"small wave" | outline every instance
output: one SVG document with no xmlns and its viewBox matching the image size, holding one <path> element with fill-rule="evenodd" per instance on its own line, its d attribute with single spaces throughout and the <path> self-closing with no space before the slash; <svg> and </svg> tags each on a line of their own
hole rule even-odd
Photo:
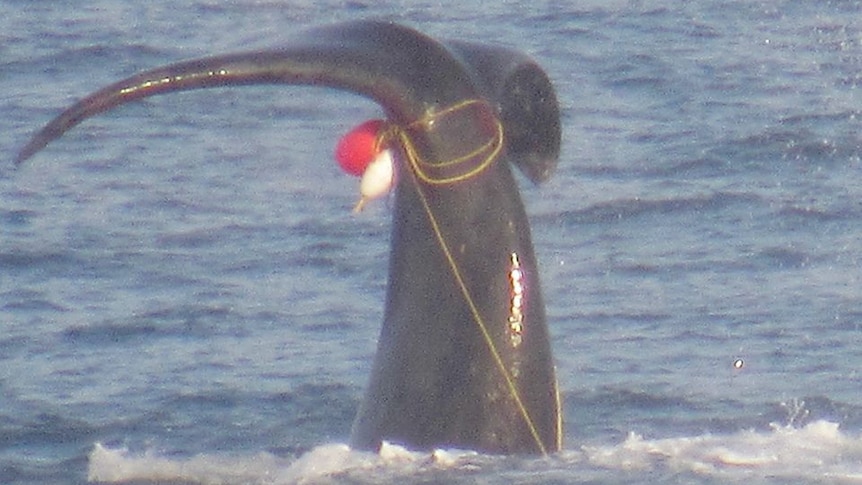
<svg viewBox="0 0 862 485">
<path fill-rule="evenodd" d="M 854 219 L 859 218 L 862 213 L 858 207 L 851 203 L 845 203 L 842 201 L 828 208 L 823 208 L 795 205 L 784 207 L 778 211 L 778 215 L 783 218 L 789 220 L 802 224 L 818 224 L 836 222 L 841 222 Z"/>
<path fill-rule="evenodd" d="M 807 252 L 784 247 L 767 247 L 754 256 L 755 263 L 762 268 L 772 268 L 785 269 L 790 268 L 799 269 L 808 266 L 811 262 L 812 255 Z"/>
<path fill-rule="evenodd" d="M 136 456 L 125 449 L 111 449 L 97 443 L 90 454 L 88 476 L 91 481 L 114 483 L 132 481 L 150 482 L 239 483 L 401 483 L 405 481 L 442 480 L 450 482 L 474 481 L 483 475 L 488 483 L 542 483 L 548 480 L 578 481 L 582 476 L 602 477 L 611 483 L 622 477 L 646 483 L 657 475 L 731 481 L 758 479 L 819 482 L 824 479 L 840 482 L 859 482 L 862 478 L 862 439 L 840 431 L 837 423 L 819 420 L 800 428 L 776 426 L 767 431 L 742 431 L 728 435 L 703 435 L 650 440 L 632 431 L 622 443 L 604 446 L 587 445 L 564 451 L 550 458 L 516 458 L 482 455 L 462 450 L 438 450 L 431 452 L 417 452 L 386 443 L 378 454 L 352 450 L 344 443 L 319 446 L 294 459 L 263 453 L 242 457 L 203 455 L 187 458 L 171 458 L 148 452 Z M 649 471 L 651 478 L 642 475 Z"/>
<path fill-rule="evenodd" d="M 748 194 L 724 192 L 717 193 L 650 200 L 639 198 L 619 199 L 598 203 L 584 209 L 563 211 L 560 215 L 555 213 L 554 217 L 561 217 L 571 224 L 595 224 L 633 219 L 646 215 L 657 214 L 682 213 L 701 213 L 719 210 L 735 204 L 749 204 L 760 201 L 756 196 Z"/>
<path fill-rule="evenodd" d="M 0 252 L 0 267 L 4 272 L 15 270 L 27 270 L 32 271 L 36 268 L 48 271 L 52 270 L 57 271 L 73 267 L 83 264 L 83 261 L 71 252 L 46 251 L 18 249 L 16 248 L 9 251 Z"/>
<path fill-rule="evenodd" d="M 123 321 L 107 321 L 74 325 L 66 329 L 63 333 L 64 338 L 79 344 L 100 346 L 106 343 L 117 343 L 159 337 L 187 337 L 210 338 L 216 335 L 229 334 L 236 336 L 244 336 L 244 331 L 231 323 L 241 319 L 230 310 L 222 307 L 197 304 L 149 311 L 132 316 Z"/>
<path fill-rule="evenodd" d="M 847 118 L 855 118 L 855 113 L 837 115 L 842 122 L 838 123 L 828 115 L 818 115 L 788 119 L 779 127 L 768 128 L 762 132 L 736 139 L 726 140 L 706 152 L 708 157 L 726 161 L 727 169 L 750 173 L 756 172 L 775 173 L 777 169 L 786 166 L 793 166 L 802 172 L 812 172 L 825 169 L 834 170 L 840 167 L 852 167 L 860 158 L 860 146 L 858 136 L 854 133 L 841 133 Z"/>
<path fill-rule="evenodd" d="M 29 61 L 30 65 L 47 67 L 52 69 L 61 62 L 65 63 L 71 62 L 75 65 L 102 65 L 107 64 L 119 65 L 130 60 L 144 64 L 150 62 L 163 61 L 171 53 L 143 44 L 129 44 L 114 46 L 96 45 L 68 48 L 58 53 L 49 54 L 40 58 L 36 58 Z"/>
</svg>

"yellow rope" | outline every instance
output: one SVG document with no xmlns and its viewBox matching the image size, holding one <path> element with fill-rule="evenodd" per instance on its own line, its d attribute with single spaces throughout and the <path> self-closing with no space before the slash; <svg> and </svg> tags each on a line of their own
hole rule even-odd
<svg viewBox="0 0 862 485">
<path fill-rule="evenodd" d="M 458 103 L 445 109 L 430 114 L 411 123 L 405 129 L 397 125 L 392 125 L 378 136 L 376 143 L 376 150 L 390 142 L 392 138 L 397 138 L 403 148 L 407 159 L 410 163 L 418 177 L 424 182 L 431 185 L 442 185 L 459 182 L 471 178 L 484 170 L 496 159 L 503 147 L 503 125 L 496 116 L 493 117 L 495 125 L 495 134 L 488 142 L 468 153 L 450 160 L 436 163 L 431 163 L 423 160 L 410 137 L 408 129 L 422 126 L 432 128 L 437 119 L 473 105 L 488 104 L 483 101 L 475 99 L 469 99 Z M 469 161 L 483 154 L 484 152 L 488 152 L 487 156 L 475 167 L 465 173 L 441 178 L 436 178 L 427 174 L 423 166 L 435 169 L 445 168 Z"/>
<path fill-rule="evenodd" d="M 458 158 L 456 163 L 476 156 L 491 147 L 496 145 L 486 159 L 474 169 L 464 174 L 443 179 L 430 179 L 419 169 L 418 156 L 409 137 L 403 129 L 397 129 L 397 133 L 402 143 L 407 157 L 414 169 L 411 174 L 421 202 L 437 239 L 476 324 L 479 328 L 497 366 L 504 379 L 509 392 L 525 422 L 537 446 L 543 455 L 547 455 L 547 450 L 531 417 L 521 398 L 516 385 L 504 362 L 461 274 L 457 263 L 445 239 L 438 222 L 431 209 L 425 194 L 416 177 L 429 184 L 438 184 L 460 182 L 478 174 L 495 160 L 503 144 L 502 125 L 495 116 L 498 132 L 494 139 L 466 156 Z M 436 117 L 448 113 L 480 101 L 468 100 L 435 114 Z M 413 123 L 409 126 L 422 122 L 427 124 L 429 120 L 424 119 Z"/>
</svg>

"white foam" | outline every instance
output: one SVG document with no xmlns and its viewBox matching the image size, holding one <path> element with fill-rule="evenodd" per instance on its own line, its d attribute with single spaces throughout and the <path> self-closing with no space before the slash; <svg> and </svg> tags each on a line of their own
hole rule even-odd
<svg viewBox="0 0 862 485">
<path fill-rule="evenodd" d="M 244 483 L 258 481 L 274 474 L 284 466 L 284 462 L 273 455 L 266 453 L 260 453 L 250 457 L 232 459 L 224 457 L 201 455 L 183 460 L 160 457 L 151 452 L 138 456 L 130 456 L 127 449 L 108 449 L 97 442 L 89 456 L 88 480 L 109 483 L 127 482 L 135 480 L 142 481 L 184 481 L 211 484 Z"/>
<path fill-rule="evenodd" d="M 358 474 L 366 477 L 383 476 L 387 477 L 409 476 L 429 467 L 450 468 L 457 467 L 463 458 L 477 456 L 474 452 L 454 450 L 437 450 L 431 453 L 411 451 L 403 447 L 384 442 L 379 453 L 354 451 L 344 444 L 331 444 L 319 446 L 293 461 L 281 459 L 267 453 L 261 453 L 249 458 L 236 458 L 202 455 L 186 459 L 170 459 L 158 456 L 151 452 L 145 453 L 140 456 L 131 456 L 127 449 L 109 449 L 97 442 L 90 454 L 88 480 L 106 483 L 117 483 L 131 481 L 175 481 L 217 484 L 260 482 L 280 484 L 298 484 L 315 482 L 323 478 L 341 475 Z"/>
<path fill-rule="evenodd" d="M 711 435 L 649 440 L 632 432 L 622 444 L 605 447 L 582 447 L 584 461 L 605 468 L 627 470 L 652 470 L 660 468 L 728 478 L 738 476 L 785 477 L 789 479 L 820 479 L 828 477 L 850 481 L 862 481 L 862 438 L 848 436 L 840 431 L 838 424 L 820 420 L 799 428 L 774 426 L 771 432 L 743 431 L 730 435 Z"/>
<path fill-rule="evenodd" d="M 342 477 L 372 483 L 398 483 L 429 471 L 446 470 L 478 476 L 487 471 L 490 483 L 510 466 L 517 468 L 513 472 L 528 470 L 532 477 L 570 477 L 574 482 L 588 470 L 593 475 L 606 476 L 611 481 L 621 473 L 644 471 L 690 474 L 718 479 L 739 480 L 762 477 L 781 478 L 790 481 L 823 481 L 846 483 L 862 483 L 862 438 L 843 433 L 837 424 L 826 421 L 814 421 L 801 428 L 777 426 L 768 431 L 747 430 L 728 435 L 705 435 L 651 440 L 632 432 L 623 443 L 606 446 L 585 446 L 565 451 L 550 459 L 514 461 L 457 450 L 437 450 L 432 453 L 416 452 L 386 443 L 378 454 L 352 450 L 345 444 L 321 445 L 296 459 L 280 458 L 265 452 L 242 458 L 208 455 L 179 459 L 163 457 L 151 452 L 135 456 L 124 449 L 112 449 L 96 444 L 90 455 L 89 480 L 102 482 L 151 481 L 171 481 L 210 484 L 251 483 L 314 483 Z"/>
</svg>

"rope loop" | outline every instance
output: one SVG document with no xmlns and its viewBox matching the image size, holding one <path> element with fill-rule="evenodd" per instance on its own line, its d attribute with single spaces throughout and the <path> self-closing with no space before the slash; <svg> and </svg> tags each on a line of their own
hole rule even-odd
<svg viewBox="0 0 862 485">
<path fill-rule="evenodd" d="M 485 101 L 478 99 L 467 99 L 439 111 L 431 112 L 403 127 L 393 124 L 381 132 L 376 143 L 377 149 L 389 144 L 393 141 L 399 142 L 403 148 L 407 160 L 419 179 L 428 185 L 444 185 L 458 183 L 474 177 L 489 167 L 502 151 L 504 135 L 502 123 L 496 116 L 492 116 L 494 124 L 494 132 L 488 140 L 470 152 L 449 160 L 432 162 L 423 158 L 412 139 L 410 131 L 433 129 L 440 119 L 450 116 L 468 108 L 477 107 L 492 110 L 491 106 Z M 429 172 L 437 170 L 457 170 L 459 165 L 467 165 L 463 172 L 445 176 L 436 176 Z M 483 157 L 479 163 L 471 164 L 479 157 Z"/>
</svg>

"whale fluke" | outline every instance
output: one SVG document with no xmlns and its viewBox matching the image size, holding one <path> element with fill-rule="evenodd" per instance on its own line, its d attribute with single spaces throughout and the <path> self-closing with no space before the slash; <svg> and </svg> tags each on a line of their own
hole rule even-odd
<svg viewBox="0 0 862 485">
<path fill-rule="evenodd" d="M 560 151 L 560 119 L 555 92 L 545 72 L 527 56 L 511 50 L 461 41 L 439 42 L 408 27 L 380 21 L 357 21 L 313 29 L 300 34 L 280 48 L 194 59 L 143 72 L 98 90 L 67 109 L 34 135 L 16 157 L 17 166 L 85 119 L 120 105 L 154 95 L 201 88 L 263 84 L 316 85 L 356 92 L 378 102 L 387 116 L 386 142 L 392 151 L 397 173 L 385 313 L 371 378 L 350 434 L 352 447 L 376 450 L 383 439 L 415 448 L 456 447 L 494 453 L 549 453 L 561 449 L 562 429 L 561 406 L 530 229 L 509 161 L 537 184 L 553 174 Z"/>
</svg>

